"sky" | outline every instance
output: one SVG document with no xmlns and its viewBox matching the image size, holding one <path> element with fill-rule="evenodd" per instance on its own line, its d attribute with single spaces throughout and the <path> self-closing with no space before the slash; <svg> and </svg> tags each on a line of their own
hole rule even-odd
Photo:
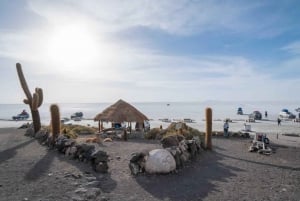
<svg viewBox="0 0 300 201">
<path fill-rule="evenodd" d="M 120 99 L 130 102 L 175 101 L 205 101 L 209 100 L 226 101 L 300 101 L 300 1 L 248 0 L 230 1 L 198 0 L 64 0 L 0 0 L 0 86 L 1 96 L 0 103 L 21 103 L 25 97 L 17 76 L 16 63 L 21 63 L 24 74 L 31 92 L 37 87 L 43 88 L 45 103 L 83 103 L 114 102 Z"/>
</svg>

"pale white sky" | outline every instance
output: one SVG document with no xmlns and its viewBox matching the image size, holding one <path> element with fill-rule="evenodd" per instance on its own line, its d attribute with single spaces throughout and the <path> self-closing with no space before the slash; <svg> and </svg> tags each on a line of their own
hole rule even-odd
<svg viewBox="0 0 300 201">
<path fill-rule="evenodd" d="M 114 102 L 121 98 L 129 102 L 146 101 L 194 101 L 217 100 L 300 100 L 300 29 L 298 19 L 300 19 L 300 3 L 296 1 L 277 2 L 273 1 L 202 1 L 182 0 L 174 2 L 173 0 L 134 0 L 124 1 L 118 0 L 106 1 L 96 0 L 82 1 L 60 0 L 27 0 L 17 1 L 0 1 L 0 89 L 2 93 L 0 103 L 21 103 L 25 96 L 18 81 L 15 65 L 18 61 L 22 64 L 24 73 L 31 91 L 40 86 L 44 92 L 45 102 Z"/>
</svg>

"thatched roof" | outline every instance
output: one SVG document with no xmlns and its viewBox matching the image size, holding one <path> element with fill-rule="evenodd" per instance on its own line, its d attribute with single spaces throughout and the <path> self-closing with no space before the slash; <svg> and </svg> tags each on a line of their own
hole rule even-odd
<svg viewBox="0 0 300 201">
<path fill-rule="evenodd" d="M 128 103 L 120 99 L 120 100 L 115 103 L 107 108 L 97 115 L 96 116 L 94 119 L 96 121 L 100 121 L 119 122 L 143 122 L 144 120 L 148 120 L 148 118 L 134 107 Z"/>
</svg>

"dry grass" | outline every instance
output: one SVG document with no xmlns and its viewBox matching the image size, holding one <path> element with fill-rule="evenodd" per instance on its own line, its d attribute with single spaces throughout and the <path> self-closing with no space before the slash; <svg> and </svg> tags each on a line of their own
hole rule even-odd
<svg viewBox="0 0 300 201">
<path fill-rule="evenodd" d="M 188 140 L 192 139 L 194 136 L 198 136 L 201 140 L 204 140 L 204 137 L 205 133 L 198 130 L 190 127 L 188 126 L 184 123 L 171 123 L 167 129 L 164 129 L 154 128 L 147 132 L 145 136 L 146 139 L 161 139 L 164 137 L 172 135 L 182 135 Z"/>
<path fill-rule="evenodd" d="M 65 135 L 66 136 L 71 139 L 75 139 L 79 137 L 77 136 L 84 135 L 91 135 L 96 133 L 97 132 L 97 128 L 84 126 L 78 125 L 70 125 L 64 124 L 62 125 L 61 126 L 61 134 Z M 46 129 L 50 131 L 51 134 L 51 127 L 49 126 L 45 126 L 44 129 Z"/>
</svg>

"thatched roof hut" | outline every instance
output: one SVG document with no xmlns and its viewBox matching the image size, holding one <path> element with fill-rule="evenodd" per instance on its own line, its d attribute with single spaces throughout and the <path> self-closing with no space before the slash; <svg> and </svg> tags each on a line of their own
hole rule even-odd
<svg viewBox="0 0 300 201">
<path fill-rule="evenodd" d="M 148 119 L 146 116 L 139 111 L 133 106 L 126 102 L 120 99 L 115 103 L 104 110 L 100 113 L 96 115 L 94 119 L 95 121 L 99 121 L 99 128 L 100 126 L 100 122 L 106 121 L 109 122 L 120 122 L 118 123 L 125 122 L 143 122 Z"/>
</svg>

